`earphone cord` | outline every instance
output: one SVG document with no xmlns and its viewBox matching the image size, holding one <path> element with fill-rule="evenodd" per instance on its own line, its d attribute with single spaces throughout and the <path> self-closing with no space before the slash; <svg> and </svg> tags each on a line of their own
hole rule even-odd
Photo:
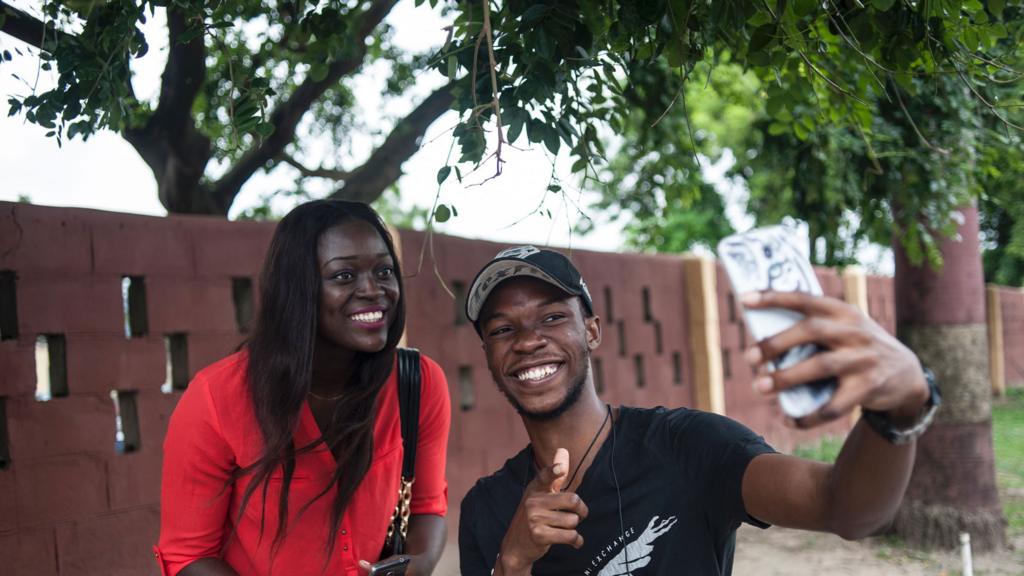
<svg viewBox="0 0 1024 576">
<path fill-rule="evenodd" d="M 616 491 L 620 529 L 620 538 L 623 545 L 623 551 L 627 576 L 632 576 L 629 557 L 628 548 L 624 533 L 624 523 L 622 511 L 622 507 L 621 494 L 614 463 L 616 440 L 616 432 L 615 423 L 613 419 L 611 428 L 612 440 L 612 446 L 611 455 L 609 462 Z M 606 404 L 609 417 L 611 417 L 612 411 L 610 405 Z"/>
</svg>

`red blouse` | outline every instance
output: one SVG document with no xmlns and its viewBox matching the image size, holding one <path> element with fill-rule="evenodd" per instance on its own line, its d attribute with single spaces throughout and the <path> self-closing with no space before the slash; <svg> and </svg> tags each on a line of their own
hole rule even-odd
<svg viewBox="0 0 1024 576">
<path fill-rule="evenodd" d="M 237 524 L 242 495 L 251 478 L 247 475 L 225 487 L 232 471 L 257 460 L 263 440 L 254 416 L 246 381 L 247 356 L 243 350 L 200 371 L 183 394 L 171 418 L 165 439 L 161 494 L 161 532 L 155 553 L 164 576 L 171 576 L 196 559 L 219 556 L 243 576 L 271 574 L 271 551 L 278 521 L 277 507 L 282 481 L 280 470 L 271 475 L 267 492 L 265 532 L 260 536 L 262 489 L 257 487 Z M 358 575 L 358 560 L 377 561 L 385 537 L 388 521 L 397 501 L 403 451 L 401 442 L 396 375 L 394 370 L 382 389 L 374 430 L 374 455 L 370 469 L 357 488 L 342 518 L 332 557 L 323 572 L 326 540 L 335 487 L 317 500 L 297 519 L 297 512 L 327 485 L 337 464 L 325 445 L 297 457 L 295 470 L 290 486 L 287 533 L 273 560 L 274 573 L 292 576 L 330 574 Z M 450 403 L 445 376 L 437 363 L 421 354 L 422 384 L 418 446 L 411 508 L 412 514 L 447 514 L 446 454 L 450 419 Z M 296 446 L 306 445 L 319 437 L 319 428 L 308 405 L 304 402 L 295 436 Z"/>
</svg>

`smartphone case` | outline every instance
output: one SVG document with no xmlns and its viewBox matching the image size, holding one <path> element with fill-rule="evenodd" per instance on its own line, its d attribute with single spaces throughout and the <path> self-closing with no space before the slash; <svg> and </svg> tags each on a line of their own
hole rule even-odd
<svg viewBox="0 0 1024 576">
<path fill-rule="evenodd" d="M 768 290 L 779 291 L 798 291 L 821 296 L 822 291 L 808 258 L 799 247 L 791 230 L 783 226 L 770 226 L 727 237 L 718 244 L 718 253 L 737 296 L 747 292 Z M 812 413 L 829 401 L 838 382 L 833 378 L 795 387 L 781 392 L 778 397 L 783 413 L 798 419 Z M 749 310 L 743 309 L 749 331 L 757 342 L 788 329 L 804 318 L 802 314 L 788 309 L 765 309 Z M 817 345 L 810 344 L 794 347 L 770 363 L 770 370 L 784 369 L 802 361 L 821 350 Z"/>
</svg>

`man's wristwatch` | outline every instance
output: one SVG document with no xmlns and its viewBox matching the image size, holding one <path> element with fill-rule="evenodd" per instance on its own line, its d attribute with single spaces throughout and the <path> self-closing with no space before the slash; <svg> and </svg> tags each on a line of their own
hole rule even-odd
<svg viewBox="0 0 1024 576">
<path fill-rule="evenodd" d="M 864 409 L 861 416 L 873 430 L 894 445 L 903 445 L 923 434 L 931 423 L 941 403 L 941 395 L 933 372 L 926 367 L 922 367 L 925 379 L 930 391 L 930 395 L 916 423 L 908 429 L 897 429 L 886 413 Z"/>
</svg>

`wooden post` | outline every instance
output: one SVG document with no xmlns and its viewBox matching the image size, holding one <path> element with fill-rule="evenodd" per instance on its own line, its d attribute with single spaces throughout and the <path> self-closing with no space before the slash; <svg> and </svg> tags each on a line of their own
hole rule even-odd
<svg viewBox="0 0 1024 576">
<path fill-rule="evenodd" d="M 848 303 L 854 305 L 866 314 L 869 314 L 867 279 L 864 270 L 858 266 L 848 266 L 842 270 L 841 276 L 844 289 L 844 300 Z M 856 424 L 861 416 L 861 408 L 857 405 L 850 414 L 850 420 L 851 426 Z"/>
<path fill-rule="evenodd" d="M 404 265 L 405 263 L 402 252 L 402 246 L 400 234 L 400 230 L 396 227 L 389 223 L 385 223 L 385 225 L 392 238 L 396 255 L 396 257 L 401 265 L 403 265 L 403 270 L 405 269 Z M 408 326 L 407 324 L 398 345 L 400 347 L 407 347 Z"/>
<path fill-rule="evenodd" d="M 1004 347 L 1002 313 L 1000 294 L 1000 289 L 999 285 L 987 284 L 986 289 L 986 302 L 989 352 L 990 364 L 990 373 L 993 394 L 999 397 L 1004 396 L 1006 392 Z"/>
<path fill-rule="evenodd" d="M 842 270 L 841 276 L 844 289 L 844 300 L 848 303 L 852 304 L 857 307 L 866 314 L 869 314 L 867 279 L 866 275 L 863 269 L 858 266 L 848 266 Z"/>
<path fill-rule="evenodd" d="M 683 256 L 683 267 L 685 283 L 685 295 L 688 313 L 688 332 L 690 347 L 690 357 L 693 365 L 694 399 L 697 409 L 724 415 L 726 411 L 724 392 L 722 357 L 717 294 L 717 263 L 711 258 L 690 254 Z"/>
</svg>

